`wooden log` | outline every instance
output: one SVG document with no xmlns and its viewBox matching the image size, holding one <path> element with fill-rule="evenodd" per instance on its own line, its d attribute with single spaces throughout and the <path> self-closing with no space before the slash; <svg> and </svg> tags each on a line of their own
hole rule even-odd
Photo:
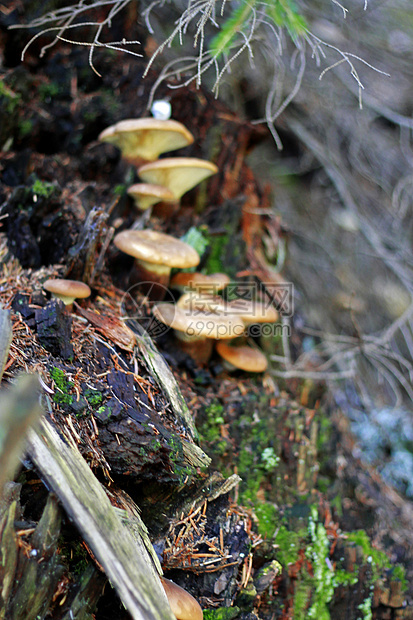
<svg viewBox="0 0 413 620">
<path fill-rule="evenodd" d="M 62 441 L 57 433 L 44 418 L 39 428 L 30 432 L 28 453 L 48 485 L 56 493 L 68 514 L 73 520 L 107 575 L 130 614 L 135 620 L 174 620 L 156 570 L 145 548 L 145 544 L 138 548 L 132 536 L 122 523 L 116 511 L 111 504 L 103 488 L 95 477 L 78 451 Z"/>
<path fill-rule="evenodd" d="M 11 390 L 3 390 L 0 400 L 0 498 L 5 483 L 13 477 L 18 466 L 20 457 L 24 449 L 26 434 L 29 427 L 35 424 L 42 414 L 42 410 L 39 403 L 39 381 L 35 375 L 22 375 Z"/>
<path fill-rule="evenodd" d="M 10 311 L 0 308 L 0 382 L 3 374 L 4 368 L 6 364 L 12 339 L 12 328 L 10 315 Z"/>
</svg>

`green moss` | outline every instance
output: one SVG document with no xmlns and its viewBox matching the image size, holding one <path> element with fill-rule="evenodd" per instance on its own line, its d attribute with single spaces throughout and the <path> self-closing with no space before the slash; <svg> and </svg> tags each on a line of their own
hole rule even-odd
<svg viewBox="0 0 413 620">
<path fill-rule="evenodd" d="M 69 393 L 71 389 L 74 385 L 72 382 L 68 381 L 64 372 L 61 368 L 53 367 L 50 371 L 50 375 L 54 382 L 57 390 L 53 396 L 53 400 L 58 404 L 71 404 L 74 402 L 75 396 Z"/>
<path fill-rule="evenodd" d="M 21 97 L 6 86 L 4 82 L 0 80 L 0 97 L 2 100 L 3 107 L 3 111 L 8 114 L 12 114 L 17 111 L 18 107 L 21 102 Z"/>
<path fill-rule="evenodd" d="M 192 478 L 194 473 L 191 467 L 187 465 L 185 460 L 185 456 L 183 452 L 182 446 L 178 440 L 173 437 L 168 437 L 167 444 L 170 449 L 169 458 L 173 465 L 173 473 L 177 476 L 180 483 L 185 485 Z"/>
<path fill-rule="evenodd" d="M 60 88 L 58 84 L 54 82 L 47 83 L 39 84 L 38 91 L 40 97 L 43 101 L 48 102 L 52 99 L 59 95 L 60 91 Z"/>
<path fill-rule="evenodd" d="M 252 580 L 250 579 L 247 584 L 245 588 L 240 591 L 236 598 L 236 604 L 243 610 L 252 610 L 255 601 L 257 596 L 257 592 L 254 584 Z"/>
<path fill-rule="evenodd" d="M 308 573 L 298 581 L 295 588 L 294 593 L 294 620 L 305 620 L 307 611 L 311 598 L 311 594 L 312 590 L 310 580 Z"/>
<path fill-rule="evenodd" d="M 306 533 L 305 530 L 293 531 L 288 530 L 285 525 L 281 525 L 279 528 L 275 538 L 276 543 L 279 548 L 277 554 L 277 558 L 281 564 L 285 567 L 298 561 L 298 557 L 299 551 L 302 546 L 302 540 Z"/>
<path fill-rule="evenodd" d="M 317 509 L 314 505 L 311 510 L 308 527 L 311 543 L 307 546 L 306 555 L 311 561 L 314 573 L 312 604 L 307 613 L 307 618 L 311 619 L 316 618 L 320 620 L 330 620 L 330 615 L 327 605 L 332 599 L 335 587 L 338 585 L 338 575 L 334 570 L 332 565 L 329 561 L 329 552 L 330 546 L 324 525 L 318 521 L 318 516 Z"/>
<path fill-rule="evenodd" d="M 391 564 L 389 559 L 385 553 L 373 547 L 367 533 L 363 530 L 357 530 L 347 534 L 348 541 L 352 542 L 361 548 L 365 561 L 371 565 L 374 577 L 375 579 L 380 571 L 381 570 L 390 568 Z"/>
<path fill-rule="evenodd" d="M 127 190 L 127 186 L 124 184 L 117 184 L 113 189 L 113 193 L 117 196 L 118 196 L 122 197 L 126 195 Z"/>
<path fill-rule="evenodd" d="M 399 564 L 395 566 L 394 567 L 392 573 L 393 578 L 399 580 L 401 583 L 403 592 L 407 590 L 408 585 L 406 577 L 406 570 L 404 566 Z"/>
<path fill-rule="evenodd" d="M 209 244 L 209 255 L 206 264 L 206 269 L 207 273 L 213 273 L 226 272 L 227 270 L 225 265 L 223 264 L 222 257 L 225 256 L 225 249 L 229 242 L 229 234 L 225 234 L 217 236 L 208 236 Z"/>
<path fill-rule="evenodd" d="M 235 606 L 233 607 L 212 609 L 204 610 L 203 613 L 203 620 L 231 620 L 237 617 L 240 613 L 240 608 Z"/>
<path fill-rule="evenodd" d="M 200 256 L 202 256 L 209 244 L 208 239 L 204 235 L 199 228 L 195 227 L 191 227 L 180 239 L 192 247 L 197 251 Z"/>
<path fill-rule="evenodd" d="M 310 619 L 331 620 L 329 605 L 333 599 L 336 588 L 340 585 L 348 587 L 353 586 L 358 583 L 359 575 L 359 568 L 356 564 L 354 571 L 347 571 L 332 564 L 330 560 L 330 544 L 325 527 L 319 520 L 317 507 L 313 505 L 310 509 L 310 514 L 308 518 L 308 526 L 306 530 L 290 531 L 284 525 L 280 526 L 275 539 L 278 549 L 277 558 L 284 567 L 296 564 L 298 571 L 295 575 L 294 598 L 294 620 L 305 620 Z M 390 562 L 383 552 L 373 548 L 367 535 L 363 530 L 347 534 L 348 540 L 358 545 L 363 555 L 363 563 L 369 564 L 371 568 L 371 583 L 366 583 L 366 591 L 373 586 L 384 570 L 389 568 Z M 359 608 L 362 614 L 358 619 L 371 620 L 371 598 L 369 594 Z M 393 571 L 393 578 L 398 578 L 405 583 L 403 570 Z M 304 548 L 307 561 L 302 563 L 300 554 Z"/>
<path fill-rule="evenodd" d="M 224 409 L 222 405 L 217 402 L 213 402 L 205 410 L 205 421 L 200 426 L 199 430 L 202 440 L 211 443 L 215 442 L 220 439 L 221 434 L 220 429 L 225 420 L 223 416 Z"/>
<path fill-rule="evenodd" d="M 32 132 L 33 128 L 33 124 L 31 120 L 27 119 L 23 119 L 19 122 L 18 129 L 20 138 L 23 138 L 27 136 Z"/>
<path fill-rule="evenodd" d="M 269 472 L 274 471 L 278 465 L 280 461 L 280 457 L 275 453 L 274 448 L 271 446 L 264 449 L 262 453 L 261 458 L 263 465 L 264 469 Z"/>
<path fill-rule="evenodd" d="M 72 574 L 77 575 L 81 575 L 84 571 L 91 563 L 91 561 L 87 550 L 81 541 L 68 541 L 61 536 L 59 539 L 59 551 L 60 557 L 64 562 Z"/>
<path fill-rule="evenodd" d="M 102 393 L 96 390 L 90 389 L 86 389 L 83 394 L 87 401 L 92 407 L 96 407 L 100 405 L 102 401 L 103 398 Z"/>
<path fill-rule="evenodd" d="M 54 184 L 44 181 L 39 180 L 41 179 L 36 179 L 33 184 L 31 188 L 32 192 L 34 195 L 43 197 L 47 199 L 51 197 L 54 192 L 55 192 L 56 188 Z"/>
<path fill-rule="evenodd" d="M 373 616 L 372 611 L 372 599 L 371 597 L 367 597 L 358 607 L 358 609 L 362 612 L 363 616 L 363 620 L 372 620 Z"/>
</svg>

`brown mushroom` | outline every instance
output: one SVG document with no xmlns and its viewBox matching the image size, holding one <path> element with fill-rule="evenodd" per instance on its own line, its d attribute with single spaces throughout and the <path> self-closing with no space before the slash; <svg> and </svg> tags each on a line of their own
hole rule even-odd
<svg viewBox="0 0 413 620">
<path fill-rule="evenodd" d="M 91 294 L 91 290 L 88 285 L 80 281 L 56 278 L 46 280 L 43 284 L 44 289 L 52 294 L 52 297 L 62 300 L 69 311 L 72 309 L 74 300 L 78 298 L 88 298 Z"/>
<path fill-rule="evenodd" d="M 140 119 L 129 119 L 123 120 L 104 130 L 99 136 L 99 140 L 113 144 L 121 150 L 123 158 L 132 163 L 139 165 L 144 161 L 155 161 L 160 154 L 184 147 L 192 143 L 194 139 L 191 133 L 180 123 L 176 121 L 151 118 L 142 118 Z"/>
<path fill-rule="evenodd" d="M 240 336 L 244 333 L 245 326 L 240 318 L 232 315 L 224 315 L 211 312 L 193 311 L 168 303 L 160 303 L 153 308 L 153 314 L 162 323 L 172 328 L 181 348 L 199 364 L 206 363 L 212 354 L 214 340 L 229 339 Z"/>
<path fill-rule="evenodd" d="M 228 370 L 240 369 L 249 372 L 264 372 L 268 366 L 268 361 L 265 355 L 259 350 L 245 345 L 237 346 L 221 341 L 216 343 L 216 349 L 219 354 L 224 360 L 224 367 Z"/>
<path fill-rule="evenodd" d="M 216 273 L 208 275 L 200 273 L 183 272 L 179 272 L 172 277 L 170 284 L 171 288 L 178 290 L 183 293 L 190 291 L 197 291 L 203 294 L 209 294 L 213 295 L 218 291 L 222 290 L 230 283 L 230 277 L 223 273 Z"/>
<path fill-rule="evenodd" d="M 132 197 L 136 207 L 143 211 L 148 209 L 155 204 L 163 201 L 170 202 L 175 201 L 174 195 L 168 188 L 158 185 L 143 183 L 138 183 L 129 187 L 127 191 L 128 195 Z"/>
<path fill-rule="evenodd" d="M 258 300 L 240 298 L 236 298 L 228 303 L 228 307 L 230 311 L 240 317 L 244 322 L 247 325 L 254 323 L 273 323 L 277 321 L 279 317 L 278 313 L 270 301 L 265 302 Z"/>
<path fill-rule="evenodd" d="M 272 304 L 256 300 L 237 298 L 228 302 L 218 295 L 213 295 L 201 290 L 199 291 L 191 291 L 182 295 L 178 301 L 178 305 L 182 308 L 204 310 L 221 314 L 229 314 L 238 316 L 247 325 L 255 323 L 272 323 L 278 320 L 278 313 Z"/>
<path fill-rule="evenodd" d="M 203 611 L 196 599 L 184 589 L 173 582 L 161 576 L 161 581 L 167 597 L 171 609 L 177 620 L 203 620 Z"/>
<path fill-rule="evenodd" d="M 174 158 L 166 158 L 143 165 L 138 169 L 138 173 L 141 179 L 147 183 L 163 185 L 172 191 L 176 200 L 180 200 L 181 196 L 205 179 L 214 174 L 218 171 L 217 166 L 211 162 L 205 160 L 194 158 L 189 158 L 178 157 Z"/>
<path fill-rule="evenodd" d="M 197 266 L 200 260 L 198 253 L 190 246 L 184 242 L 169 235 L 149 229 L 144 230 L 128 230 L 118 233 L 114 239 L 114 243 L 118 249 L 135 258 L 135 266 L 134 271 L 131 275 L 131 284 L 144 283 L 154 283 L 151 287 L 151 299 L 162 299 L 170 278 L 171 268 L 188 268 Z"/>
</svg>

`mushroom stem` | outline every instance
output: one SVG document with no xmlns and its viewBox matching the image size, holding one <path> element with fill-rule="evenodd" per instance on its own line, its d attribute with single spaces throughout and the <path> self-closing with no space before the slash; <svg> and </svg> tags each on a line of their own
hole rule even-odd
<svg viewBox="0 0 413 620">
<path fill-rule="evenodd" d="M 138 284 L 141 291 L 145 294 L 150 293 L 151 300 L 158 301 L 162 301 L 164 297 L 169 284 L 171 269 L 169 266 L 150 263 L 141 259 L 135 259 L 133 268 L 129 280 L 130 286 Z"/>
<path fill-rule="evenodd" d="M 174 336 L 179 341 L 181 350 L 188 354 L 198 365 L 207 364 L 212 355 L 213 350 L 214 340 L 209 338 L 194 336 L 190 336 L 185 333 L 174 329 Z"/>
<path fill-rule="evenodd" d="M 65 304 L 67 311 L 71 311 L 73 307 L 73 303 L 76 297 L 74 296 L 66 296 L 54 294 L 52 292 L 51 297 L 55 299 L 60 299 Z"/>
</svg>

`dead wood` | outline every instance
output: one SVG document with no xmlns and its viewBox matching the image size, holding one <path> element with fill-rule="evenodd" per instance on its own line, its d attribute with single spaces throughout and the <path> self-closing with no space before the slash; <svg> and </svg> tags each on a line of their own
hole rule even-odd
<svg viewBox="0 0 413 620">
<path fill-rule="evenodd" d="M 39 430 L 30 432 L 28 453 L 45 480 L 59 498 L 66 511 L 74 521 L 127 608 L 133 617 L 139 620 L 174 620 L 172 615 L 158 577 L 144 543 L 139 547 L 130 533 L 122 523 L 103 489 L 77 450 L 64 443 L 50 424 L 44 419 Z"/>
<path fill-rule="evenodd" d="M 164 358 L 160 355 L 151 339 L 143 329 L 134 321 L 129 321 L 137 335 L 137 344 L 139 350 L 160 386 L 166 394 L 169 399 L 174 412 L 178 418 L 183 423 L 191 438 L 196 440 L 198 436 L 193 420 L 178 385 L 171 372 Z M 193 455 L 197 454 L 198 458 L 200 459 L 199 464 L 205 466 L 209 464 L 210 460 L 201 450 L 191 447 L 190 451 Z"/>
<path fill-rule="evenodd" d="M 15 475 L 25 444 L 25 438 L 28 430 L 40 417 L 42 411 L 38 401 L 39 397 L 39 383 L 37 378 L 32 376 L 22 376 L 13 389 L 8 392 L 3 391 L 0 401 L 0 498 L 5 483 Z"/>
</svg>

